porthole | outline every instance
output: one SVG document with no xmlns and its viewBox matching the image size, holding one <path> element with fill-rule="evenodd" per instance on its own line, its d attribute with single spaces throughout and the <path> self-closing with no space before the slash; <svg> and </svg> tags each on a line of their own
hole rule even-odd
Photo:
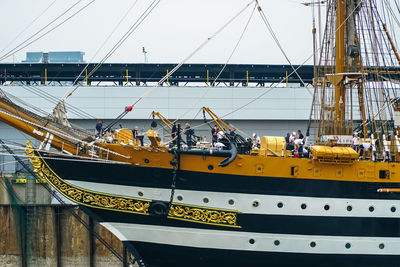
<svg viewBox="0 0 400 267">
<path fill-rule="evenodd" d="M 347 211 L 350 211 L 348 212 L 352 211 L 352 206 L 350 205 L 347 206 Z"/>
<path fill-rule="evenodd" d="M 282 202 L 278 202 L 277 205 L 278 208 L 282 208 L 283 207 L 283 203 Z"/>
<path fill-rule="evenodd" d="M 378 249 L 384 249 L 385 245 L 382 243 L 380 243 L 378 247 L 380 248 Z"/>
<path fill-rule="evenodd" d="M 390 210 L 392 211 L 390 212 L 396 212 L 396 207 L 394 206 L 392 206 Z"/>
<path fill-rule="evenodd" d="M 183 196 L 179 195 L 178 194 L 177 199 L 178 201 L 182 201 L 183 200 Z"/>
<path fill-rule="evenodd" d="M 256 243 L 255 242 L 255 240 L 253 239 L 249 239 L 249 243 L 252 244 Z"/>
<path fill-rule="evenodd" d="M 369 209 L 370 212 L 373 212 L 374 211 L 374 207 L 372 206 L 370 206 Z"/>
<path fill-rule="evenodd" d="M 142 197 L 144 194 L 142 191 L 138 191 L 138 195 Z"/>
<path fill-rule="evenodd" d="M 350 243 L 346 243 L 345 246 L 346 249 L 350 249 L 351 248 L 351 244 Z"/>
<path fill-rule="evenodd" d="M 148 160 L 150 159 L 145 158 L 144 161 L 147 165 L 150 161 Z"/>
<path fill-rule="evenodd" d="M 324 210 L 327 211 L 331 208 L 330 207 L 327 203 L 324 207 Z"/>
<path fill-rule="evenodd" d="M 208 170 L 210 170 L 210 171 L 214 169 L 213 165 L 208 165 Z"/>
<path fill-rule="evenodd" d="M 275 240 L 274 243 L 275 246 L 279 246 L 280 245 L 280 241 L 279 240 Z"/>
<path fill-rule="evenodd" d="M 314 248 L 316 246 L 316 242 L 312 241 L 311 243 L 310 241 L 310 247 Z"/>
<path fill-rule="evenodd" d="M 235 204 L 234 203 L 234 200 L 232 199 L 231 199 L 227 202 L 231 205 Z"/>
<path fill-rule="evenodd" d="M 259 203 L 256 199 L 255 202 L 254 200 L 252 204 L 253 206 L 254 207 L 258 207 L 259 205 Z"/>
<path fill-rule="evenodd" d="M 202 199 L 204 200 L 203 201 L 204 203 L 208 203 L 209 201 L 210 200 L 206 197 Z"/>
<path fill-rule="evenodd" d="M 307 207 L 308 206 L 304 203 L 301 204 L 301 209 L 306 209 Z"/>
</svg>

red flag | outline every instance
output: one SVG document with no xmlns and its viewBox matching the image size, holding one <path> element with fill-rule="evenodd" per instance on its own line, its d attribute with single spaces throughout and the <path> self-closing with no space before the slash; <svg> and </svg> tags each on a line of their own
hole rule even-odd
<svg viewBox="0 0 400 267">
<path fill-rule="evenodd" d="M 127 106 L 125 110 L 127 112 L 128 112 L 132 111 L 133 107 L 134 106 Z"/>
</svg>

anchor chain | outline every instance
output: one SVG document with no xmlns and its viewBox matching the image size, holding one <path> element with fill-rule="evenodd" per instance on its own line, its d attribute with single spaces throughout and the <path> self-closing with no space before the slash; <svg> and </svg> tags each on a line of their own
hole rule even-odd
<svg viewBox="0 0 400 267">
<path fill-rule="evenodd" d="M 168 204 L 167 214 L 165 215 L 168 215 L 170 209 L 173 201 L 176 187 L 176 181 L 177 175 L 180 165 L 180 156 L 176 149 L 174 149 L 173 154 L 174 154 L 173 158 L 170 163 L 173 167 L 172 177 L 171 190 L 170 200 Z"/>
</svg>

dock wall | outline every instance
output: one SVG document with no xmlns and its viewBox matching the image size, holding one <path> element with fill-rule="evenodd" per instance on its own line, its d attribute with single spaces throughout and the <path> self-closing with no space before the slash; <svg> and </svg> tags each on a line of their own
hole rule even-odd
<svg viewBox="0 0 400 267">
<path fill-rule="evenodd" d="M 51 204 L 51 195 L 39 184 L 35 184 L 35 204 L 30 205 L 15 203 L 24 198 L 26 184 L 17 184 L 12 182 L 13 177 L 0 177 L 0 266 L 50 266 L 88 266 L 92 267 L 129 266 L 128 258 L 132 256 L 126 251 L 122 242 L 109 231 L 92 219 L 75 205 L 69 205 Z M 125 255 L 126 259 L 122 260 L 117 257 L 91 233 L 90 229 L 96 231 L 120 256 Z M 5 182 L 6 178 L 10 181 L 14 195 L 10 195 L 10 191 Z M 77 214 L 88 226 L 89 230 L 72 215 Z"/>
</svg>

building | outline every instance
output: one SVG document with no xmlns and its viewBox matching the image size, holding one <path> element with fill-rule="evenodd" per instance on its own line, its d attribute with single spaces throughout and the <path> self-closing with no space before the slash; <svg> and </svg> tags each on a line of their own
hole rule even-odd
<svg viewBox="0 0 400 267">
<path fill-rule="evenodd" d="M 26 59 L 21 62 L 28 63 L 84 63 L 83 57 L 85 53 L 80 51 L 54 51 L 52 52 L 27 52 L 26 55 Z"/>
</svg>

